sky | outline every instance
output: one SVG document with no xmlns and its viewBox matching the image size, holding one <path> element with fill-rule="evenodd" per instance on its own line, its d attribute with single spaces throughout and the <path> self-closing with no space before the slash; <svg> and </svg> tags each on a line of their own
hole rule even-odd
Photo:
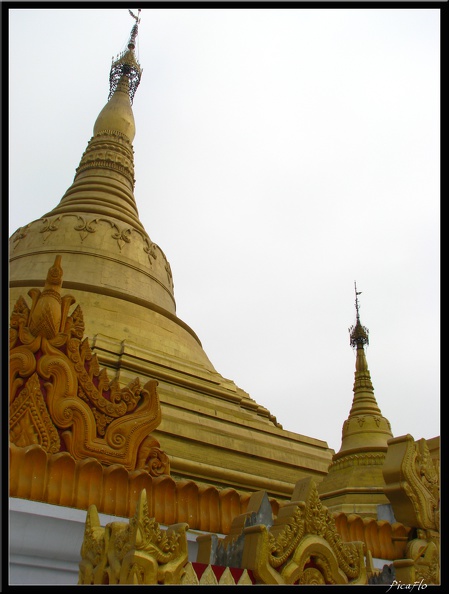
<svg viewBox="0 0 449 594">
<path fill-rule="evenodd" d="M 359 294 L 361 322 L 371 331 L 366 353 L 377 402 L 395 437 L 409 433 L 416 439 L 440 435 L 440 13 L 439 9 L 247 8 L 174 8 L 142 9 L 136 51 L 144 72 L 132 106 L 135 118 L 135 196 L 140 218 L 151 239 L 163 249 L 172 268 L 178 316 L 195 331 L 214 367 L 271 412 L 286 430 L 324 440 L 336 451 L 340 450 L 342 426 L 352 406 L 355 361 L 347 329 L 356 322 L 354 281 Z M 133 20 L 126 9 L 10 9 L 9 14 L 9 234 L 55 207 L 71 183 L 97 116 L 108 99 L 110 60 L 126 47 Z"/>
</svg>

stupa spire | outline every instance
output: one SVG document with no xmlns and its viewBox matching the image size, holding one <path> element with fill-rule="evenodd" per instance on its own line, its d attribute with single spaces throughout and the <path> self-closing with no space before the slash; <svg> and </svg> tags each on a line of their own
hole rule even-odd
<svg viewBox="0 0 449 594">
<path fill-rule="evenodd" d="M 140 83 L 141 76 L 143 71 L 135 55 L 135 46 L 138 33 L 138 26 L 140 22 L 140 15 L 141 9 L 138 9 L 138 13 L 137 17 L 130 9 L 128 11 L 135 21 L 130 33 L 127 49 L 117 56 L 114 61 L 113 57 L 110 73 L 110 88 L 108 100 L 113 96 L 120 83 L 125 83 L 127 91 L 132 105 L 135 93 Z"/>
<path fill-rule="evenodd" d="M 359 302 L 358 297 L 363 292 L 357 290 L 356 282 L 354 282 L 355 297 L 356 319 L 356 324 L 349 328 L 350 338 L 350 343 L 352 347 L 357 348 L 362 347 L 362 349 L 365 344 L 369 345 L 369 332 L 367 328 L 361 325 L 360 318 L 360 306 Z"/>
<path fill-rule="evenodd" d="M 371 413 L 380 414 L 380 410 L 374 396 L 374 389 L 372 384 L 365 353 L 364 346 L 369 344 L 369 330 L 361 324 L 360 317 L 360 306 L 358 297 L 362 292 L 357 290 L 356 282 L 354 282 L 356 318 L 356 323 L 349 328 L 350 338 L 350 344 L 356 351 L 356 365 L 354 387 L 354 400 L 349 417 L 362 413 L 369 414 Z"/>
<path fill-rule="evenodd" d="M 135 55 L 135 48 L 140 20 L 140 8 L 137 16 L 129 11 L 135 22 L 130 32 L 127 48 L 113 59 L 109 76 L 109 93 L 108 100 L 96 119 L 93 130 L 93 136 L 90 140 L 77 168 L 73 183 L 68 189 L 55 209 L 43 216 L 50 216 L 64 214 L 88 214 L 112 217 L 146 233 L 140 221 L 134 195 L 134 153 L 132 145 L 136 131 L 132 105 L 143 71 Z"/>
<path fill-rule="evenodd" d="M 359 296 L 362 292 L 357 290 L 357 285 L 354 281 L 356 318 L 356 323 L 349 328 L 350 338 L 350 344 L 356 351 L 355 373 L 353 391 L 354 395 L 351 409 L 348 418 L 343 425 L 341 449 L 339 453 L 358 448 L 386 447 L 387 441 L 392 435 L 389 423 L 382 415 L 376 400 L 364 348 L 369 342 L 369 330 L 361 324 Z"/>
<path fill-rule="evenodd" d="M 349 328 L 350 344 L 356 351 L 355 377 L 353 389 L 354 395 L 351 409 L 348 417 L 344 422 L 342 430 L 342 440 L 340 450 L 334 455 L 326 477 L 318 487 L 321 500 L 333 513 L 355 513 L 368 517 L 377 517 L 377 505 L 390 503 L 384 493 L 385 484 L 382 473 L 382 467 L 388 446 L 388 440 L 393 437 L 389 421 L 382 415 L 376 400 L 364 348 L 369 342 L 369 330 L 361 324 L 360 313 L 359 292 L 354 282 L 355 296 L 356 322 Z"/>
</svg>

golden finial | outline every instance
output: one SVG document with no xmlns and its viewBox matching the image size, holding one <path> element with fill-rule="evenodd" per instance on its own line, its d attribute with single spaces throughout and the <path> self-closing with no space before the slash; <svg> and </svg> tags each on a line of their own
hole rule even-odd
<svg viewBox="0 0 449 594">
<path fill-rule="evenodd" d="M 135 40 L 137 36 L 138 30 L 138 25 L 140 22 L 140 15 L 141 9 L 138 9 L 138 15 L 136 16 L 132 11 L 128 9 L 129 14 L 134 18 L 136 22 L 135 23 L 131 31 L 129 43 L 128 41 L 128 48 L 130 49 L 134 49 L 135 45 Z"/>
<path fill-rule="evenodd" d="M 132 104 L 135 93 L 140 83 L 141 75 L 143 71 L 135 56 L 134 52 L 136 39 L 138 32 L 138 26 L 140 22 L 140 15 L 141 9 L 138 9 L 137 17 L 132 11 L 128 9 L 129 14 L 133 17 L 136 23 L 132 27 L 128 43 L 127 50 L 118 55 L 111 67 L 110 76 L 110 90 L 108 99 L 110 99 L 117 89 L 120 82 L 125 82 L 127 86 L 127 90 Z"/>
<path fill-rule="evenodd" d="M 360 318 L 360 307 L 358 297 L 362 292 L 357 290 L 356 282 L 354 280 L 355 296 L 356 320 L 356 325 L 349 328 L 350 338 L 350 344 L 353 348 L 361 346 L 363 347 L 365 344 L 369 344 L 369 332 L 367 328 L 361 325 Z"/>
<path fill-rule="evenodd" d="M 132 17 L 136 20 L 136 24 L 139 24 L 140 22 L 140 15 L 141 9 L 138 9 L 138 16 L 136 16 L 129 8 L 128 10 L 129 12 Z"/>
<path fill-rule="evenodd" d="M 363 292 L 359 291 L 359 293 L 357 290 L 356 281 L 354 281 L 355 295 L 355 301 L 356 313 L 356 317 L 357 321 L 360 321 L 359 308 L 358 295 L 359 295 Z"/>
</svg>

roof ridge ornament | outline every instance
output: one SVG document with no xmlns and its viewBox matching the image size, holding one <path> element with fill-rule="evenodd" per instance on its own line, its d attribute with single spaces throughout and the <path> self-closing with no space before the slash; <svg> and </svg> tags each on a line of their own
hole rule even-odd
<svg viewBox="0 0 449 594">
<path fill-rule="evenodd" d="M 362 292 L 357 290 L 356 281 L 354 281 L 355 297 L 356 319 L 356 324 L 348 329 L 350 334 L 350 344 L 353 348 L 357 348 L 362 347 L 369 344 L 369 330 L 361 324 L 360 319 L 360 307 L 358 297 Z"/>
<path fill-rule="evenodd" d="M 126 91 L 128 92 L 131 104 L 133 103 L 134 95 L 139 85 L 143 70 L 137 60 L 134 52 L 136 39 L 138 32 L 138 26 L 140 22 L 140 15 L 141 9 L 138 9 L 137 17 L 129 8 L 128 11 L 135 21 L 130 33 L 127 49 L 120 53 L 117 57 L 112 59 L 112 64 L 109 77 L 110 87 L 108 99 L 109 101 L 118 87 L 123 88 L 121 83 L 126 82 Z"/>
</svg>

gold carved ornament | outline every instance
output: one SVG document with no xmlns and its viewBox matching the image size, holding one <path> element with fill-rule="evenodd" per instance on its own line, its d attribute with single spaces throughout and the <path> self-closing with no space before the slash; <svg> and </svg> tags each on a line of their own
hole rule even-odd
<svg viewBox="0 0 449 594">
<path fill-rule="evenodd" d="M 161 530 L 155 519 L 149 517 L 146 492 L 144 489 L 140 495 L 135 515 L 129 522 L 112 522 L 102 529 L 95 505 L 90 506 L 87 517 L 84 538 L 81 550 L 81 558 L 78 584 L 179 584 L 186 571 L 184 567 L 188 560 L 188 548 L 186 534 L 188 524 L 182 523 L 171 526 L 166 530 Z"/>
<path fill-rule="evenodd" d="M 280 508 L 278 515 L 270 529 L 263 525 L 249 527 L 244 529 L 245 541 L 242 566 L 253 571 L 258 583 L 271 584 L 355 584 L 366 583 L 366 568 L 364 558 L 364 546 L 361 542 L 343 543 L 328 509 L 321 504 L 315 484 L 312 479 L 304 479 L 297 483 L 291 503 Z"/>
<path fill-rule="evenodd" d="M 88 339 L 84 337 L 84 324 L 82 311 L 79 304 L 69 316 L 69 308 L 76 301 L 71 295 L 60 296 L 62 280 L 61 256 L 57 256 L 48 273 L 44 290 L 32 289 L 28 293 L 32 301 L 30 309 L 22 296 L 17 300 L 10 318 L 10 441 L 21 448 L 36 443 L 51 455 L 66 450 L 76 459 L 94 457 L 103 465 L 121 464 L 129 470 L 144 469 L 154 476 L 169 474 L 169 459 L 159 448 L 159 442 L 149 434 L 160 424 L 161 412 L 156 380 L 150 380 L 142 387 L 138 378 L 121 389 L 117 380 L 110 381 L 105 369 L 100 369 L 96 355 L 91 352 Z"/>
<path fill-rule="evenodd" d="M 405 556 L 414 563 L 409 568 L 414 579 L 423 579 L 426 584 L 438 584 L 440 579 L 440 565 L 439 561 L 440 547 L 440 480 L 438 468 L 432 459 L 425 439 L 416 440 L 408 434 L 389 440 L 386 458 L 383 468 L 383 473 L 386 485 L 385 493 L 391 502 L 397 520 L 407 525 L 417 529 L 417 537 L 408 543 Z"/>
<path fill-rule="evenodd" d="M 173 525 L 162 531 L 155 519 L 149 517 L 146 490 L 141 490 L 135 516 L 127 523 L 113 522 L 101 528 L 96 507 L 89 506 L 82 549 L 78 584 L 178 584 L 182 585 L 269 584 L 367 584 L 366 569 L 363 552 L 363 543 L 342 543 L 328 510 L 320 505 L 314 483 L 305 478 L 309 495 L 305 501 L 296 501 L 282 508 L 271 530 L 264 523 L 243 528 L 244 546 L 240 576 L 235 580 L 226 564 L 222 566 L 219 579 L 211 564 L 207 564 L 204 571 L 199 578 L 193 564 L 188 561 L 187 524 L 183 523 Z M 236 520 L 235 525 L 242 523 Z"/>
<path fill-rule="evenodd" d="M 95 505 L 90 506 L 87 516 L 83 544 L 82 542 L 78 584 L 121 584 L 146 585 L 155 584 L 174 585 L 249 585 L 253 583 L 246 569 L 241 571 L 239 576 L 234 577 L 228 566 L 218 576 L 209 563 L 200 576 L 195 569 L 194 564 L 188 561 L 187 523 L 172 524 L 165 530 L 161 529 L 154 518 L 150 518 L 145 488 L 140 494 L 135 514 L 128 524 L 124 522 L 112 522 L 101 528 Z"/>
<path fill-rule="evenodd" d="M 393 506 L 397 520 L 405 524 L 426 530 L 439 531 L 439 512 L 440 500 L 439 475 L 432 459 L 425 438 L 415 441 L 410 434 L 389 440 L 387 453 L 383 471 L 386 487 L 385 491 Z"/>
</svg>

